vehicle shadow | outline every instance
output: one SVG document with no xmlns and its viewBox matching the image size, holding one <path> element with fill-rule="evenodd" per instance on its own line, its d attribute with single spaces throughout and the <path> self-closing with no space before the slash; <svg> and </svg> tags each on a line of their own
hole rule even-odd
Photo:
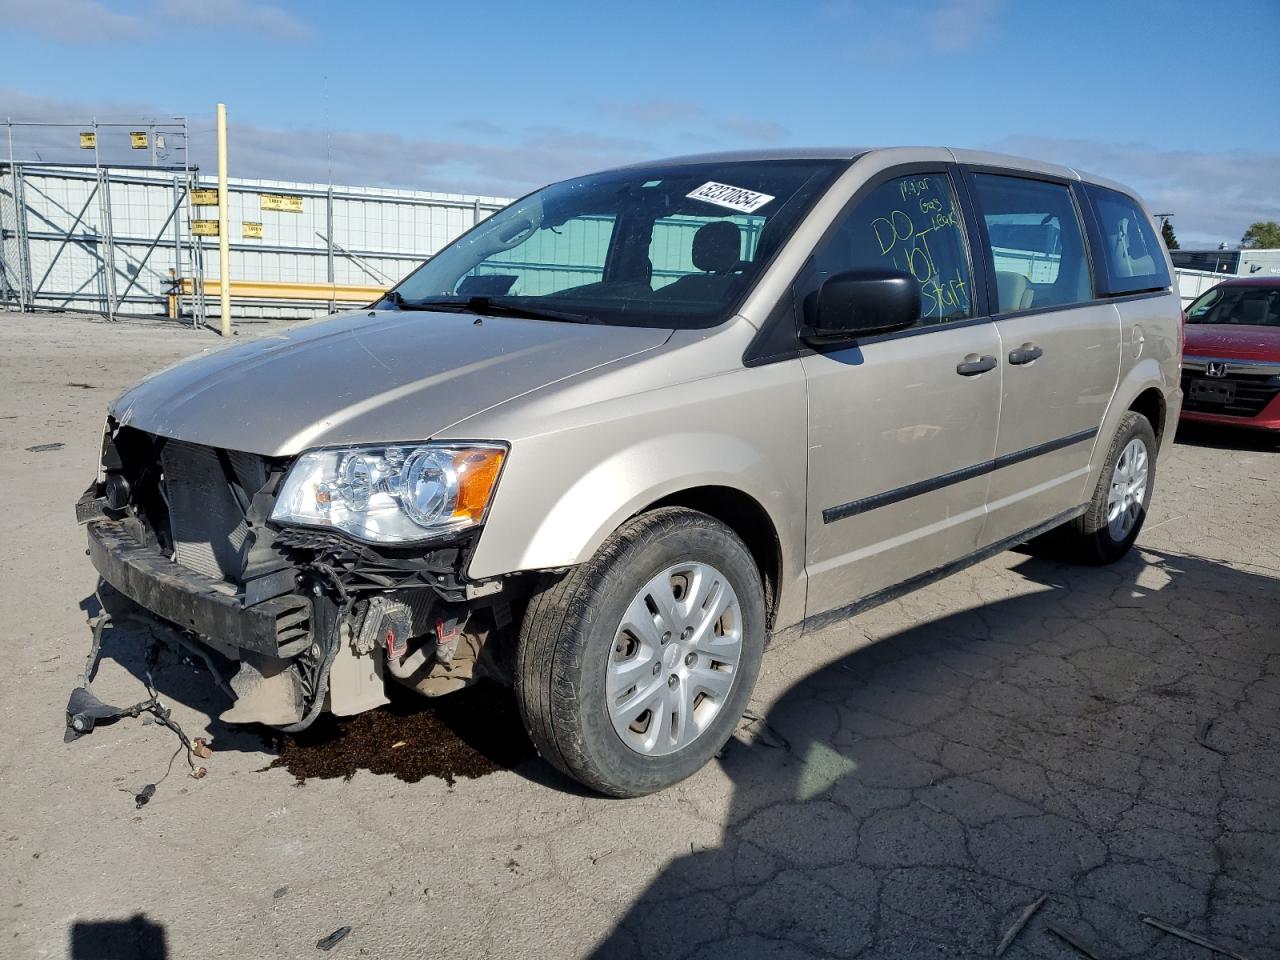
<svg viewBox="0 0 1280 960">
<path fill-rule="evenodd" d="M 68 960 L 168 960 L 169 954 L 166 927 L 149 919 L 145 914 L 136 914 L 125 920 L 77 920 L 70 926 Z"/>
<path fill-rule="evenodd" d="M 856 649 L 794 684 L 765 715 L 766 735 L 733 739 L 721 762 L 734 787 L 720 846 L 677 858 L 638 898 L 593 955 L 602 958 L 880 957 L 988 956 L 1015 919 L 1042 894 L 1050 897 L 1005 955 L 1010 958 L 1079 956 L 1045 929 L 1048 921 L 1073 932 L 1099 956 L 1185 957 L 1189 945 L 1140 922 L 1144 914 L 1201 934 L 1256 959 L 1279 957 L 1280 817 L 1273 804 L 1280 791 L 1280 580 L 1192 557 L 1143 549 L 1109 568 L 1080 568 L 1036 558 L 1019 559 L 1013 570 L 1035 589 L 906 627 L 872 642 L 842 623 Z M 697 808 L 698 777 L 672 790 L 683 804 Z"/>
<path fill-rule="evenodd" d="M 1280 451 L 1280 435 L 1265 431 L 1244 428 L 1192 422 L 1179 423 L 1174 441 L 1179 444 L 1215 449 L 1266 452 Z"/>
</svg>

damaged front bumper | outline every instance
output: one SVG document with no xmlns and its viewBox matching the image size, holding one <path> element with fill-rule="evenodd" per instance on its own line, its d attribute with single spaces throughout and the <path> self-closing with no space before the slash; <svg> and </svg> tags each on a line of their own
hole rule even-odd
<svg viewBox="0 0 1280 960">
<path fill-rule="evenodd" d="M 481 653 L 491 634 L 511 621 L 500 581 L 473 583 L 463 574 L 479 528 L 412 545 L 370 545 L 335 531 L 273 523 L 274 506 L 289 465 L 281 459 L 205 447 L 120 426 L 107 420 L 100 475 L 76 503 L 76 519 L 87 528 L 88 554 L 103 581 L 147 613 L 175 628 L 172 639 L 202 657 L 234 701 L 220 718 L 227 723 L 263 723 L 291 733 L 307 727 L 323 711 L 346 716 L 387 703 L 385 675 L 430 697 L 461 688 L 484 674 L 506 676 L 506 670 Z"/>
<path fill-rule="evenodd" d="M 331 665 L 336 655 L 336 639 L 324 635 L 333 631 L 336 612 L 326 598 L 282 592 L 278 581 L 275 595 L 257 601 L 249 590 L 207 576 L 171 561 L 152 545 L 143 545 L 132 531 L 133 520 L 101 517 L 86 522 L 88 556 L 104 582 L 146 611 L 186 633 L 200 637 L 200 654 L 235 700 L 221 718 L 230 723 L 259 722 L 287 728 L 315 718 L 324 689 L 316 682 L 325 679 L 315 667 Z M 296 569 L 279 571 L 287 588 L 295 588 Z M 182 638 L 183 645 L 195 648 L 195 642 Z M 219 656 L 222 670 L 208 650 Z"/>
<path fill-rule="evenodd" d="M 318 552 L 241 585 L 209 577 L 166 556 L 132 517 L 98 513 L 85 519 L 89 557 L 103 581 L 147 612 L 178 628 L 174 638 L 201 655 L 235 700 L 220 718 L 227 723 L 262 723 L 290 732 L 306 728 L 322 710 L 347 716 L 388 703 L 384 680 L 391 678 L 429 697 L 461 689 L 485 674 L 509 683 L 506 666 L 496 663 L 486 645 L 494 628 L 510 625 L 507 603 L 488 590 L 482 599 L 453 600 L 454 589 L 465 596 L 470 587 L 445 585 L 446 576 L 424 570 L 414 587 L 408 568 L 387 568 L 401 583 L 388 583 L 386 573 L 364 572 L 383 583 L 361 586 L 360 568 L 344 565 L 331 553 Z"/>
<path fill-rule="evenodd" d="M 184 629 L 222 641 L 225 645 L 275 658 L 290 658 L 308 649 L 312 643 L 312 603 L 308 598 L 291 593 L 248 604 L 246 595 L 233 590 L 229 585 L 176 564 L 150 547 L 143 546 L 129 533 L 126 521 L 102 519 L 87 522 L 88 551 L 91 561 L 103 580 L 142 607 Z"/>
</svg>

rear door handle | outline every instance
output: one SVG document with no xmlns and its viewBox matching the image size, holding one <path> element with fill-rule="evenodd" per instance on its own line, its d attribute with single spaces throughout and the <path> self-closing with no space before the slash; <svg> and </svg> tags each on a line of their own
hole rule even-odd
<svg viewBox="0 0 1280 960">
<path fill-rule="evenodd" d="M 971 356 L 958 364 L 956 368 L 957 373 L 963 376 L 975 376 L 993 369 L 997 366 L 996 358 L 992 356 L 975 357 Z"/>
<path fill-rule="evenodd" d="M 1009 353 L 1009 363 L 1015 365 L 1021 365 L 1028 364 L 1039 358 L 1043 355 L 1043 350 L 1035 344 L 1027 343 Z"/>
</svg>

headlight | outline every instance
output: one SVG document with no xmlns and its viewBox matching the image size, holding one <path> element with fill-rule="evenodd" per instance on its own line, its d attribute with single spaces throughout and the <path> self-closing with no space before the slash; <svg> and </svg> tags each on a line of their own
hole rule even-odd
<svg viewBox="0 0 1280 960">
<path fill-rule="evenodd" d="M 412 542 L 466 529 L 482 522 L 498 478 L 507 449 L 504 445 L 431 443 L 417 446 L 387 446 L 313 451 L 304 454 L 291 466 L 272 513 L 272 520 L 282 523 L 335 528 L 362 540 L 383 543 Z"/>
</svg>

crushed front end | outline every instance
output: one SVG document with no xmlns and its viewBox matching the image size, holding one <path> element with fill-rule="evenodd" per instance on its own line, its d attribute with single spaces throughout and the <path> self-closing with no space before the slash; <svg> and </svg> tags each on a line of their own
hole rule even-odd
<svg viewBox="0 0 1280 960">
<path fill-rule="evenodd" d="M 324 710 L 347 716 L 387 703 L 383 681 L 387 675 L 430 696 L 457 690 L 483 675 L 510 682 L 493 638 L 505 633 L 512 619 L 503 582 L 467 583 L 463 573 L 479 530 L 478 524 L 410 544 L 362 542 L 340 531 L 277 523 L 272 517 L 294 460 L 214 448 L 171 439 L 107 421 L 99 478 L 77 504 L 77 518 L 87 526 L 88 553 L 103 581 L 147 611 L 186 633 L 236 696 L 221 719 L 234 723 L 264 723 L 290 732 L 305 728 Z"/>
</svg>

